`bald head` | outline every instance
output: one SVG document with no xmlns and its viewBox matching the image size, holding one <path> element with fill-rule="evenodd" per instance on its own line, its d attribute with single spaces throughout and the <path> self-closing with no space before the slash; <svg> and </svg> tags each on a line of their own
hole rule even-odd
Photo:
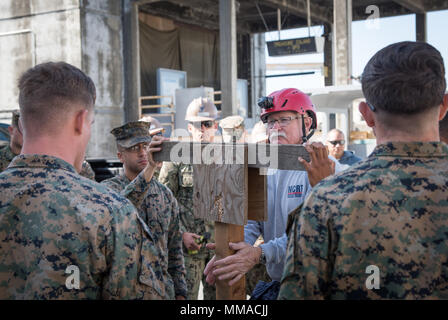
<svg viewBox="0 0 448 320">
<path fill-rule="evenodd" d="M 326 144 L 328 148 L 329 154 L 337 159 L 340 159 L 344 153 L 345 141 L 344 133 L 341 130 L 337 129 L 333 129 L 328 132 L 326 140 Z"/>
</svg>

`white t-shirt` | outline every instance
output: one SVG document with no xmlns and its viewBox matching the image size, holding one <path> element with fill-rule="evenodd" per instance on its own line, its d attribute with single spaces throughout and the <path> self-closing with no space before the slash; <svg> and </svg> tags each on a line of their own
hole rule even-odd
<svg viewBox="0 0 448 320">
<path fill-rule="evenodd" d="M 269 174 L 267 178 L 268 208 L 268 220 L 263 222 L 257 221 L 249 221 L 245 228 L 245 241 L 253 245 L 259 236 L 263 236 L 264 242 L 261 246 L 265 252 L 266 260 L 266 266 L 268 273 L 272 280 L 280 281 L 282 276 L 286 253 L 287 242 L 286 229 L 288 214 L 302 203 L 312 189 L 309 183 L 308 175 L 306 171 L 294 171 L 269 169 Z M 341 172 L 343 168 L 336 159 L 330 156 L 329 158 L 336 163 L 335 172 Z"/>
</svg>

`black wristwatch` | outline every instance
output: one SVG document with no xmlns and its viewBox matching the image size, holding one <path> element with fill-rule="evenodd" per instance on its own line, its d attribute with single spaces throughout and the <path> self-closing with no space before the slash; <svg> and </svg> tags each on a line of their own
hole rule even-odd
<svg viewBox="0 0 448 320">
<path fill-rule="evenodd" d="M 266 259 L 265 252 L 263 248 L 263 247 L 260 246 L 261 252 L 259 263 L 262 264 L 266 265 L 264 264 L 266 264 Z"/>
</svg>

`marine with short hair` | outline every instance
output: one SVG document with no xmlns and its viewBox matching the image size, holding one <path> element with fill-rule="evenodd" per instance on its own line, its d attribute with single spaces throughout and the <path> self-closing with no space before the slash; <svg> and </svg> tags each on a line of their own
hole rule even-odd
<svg viewBox="0 0 448 320">
<path fill-rule="evenodd" d="M 136 205 L 141 217 L 149 227 L 154 237 L 154 241 L 159 251 L 158 260 L 163 272 L 162 274 L 166 299 L 185 299 L 187 295 L 187 287 L 185 279 L 185 269 L 182 248 L 182 238 L 179 227 L 179 207 L 171 191 L 153 177 L 148 182 L 148 187 L 142 196 L 144 200 L 140 205 Z M 135 179 L 142 180 L 142 173 L 146 167 L 155 168 L 155 164 L 151 163 L 152 157 L 148 158 L 147 150 L 151 137 L 149 131 L 150 123 L 141 121 L 134 121 L 113 129 L 111 133 L 115 136 L 118 150 L 117 156 L 123 164 L 124 172 L 121 174 L 101 182 L 117 192 L 122 192 Z"/>
<path fill-rule="evenodd" d="M 362 75 L 362 89 L 367 102 L 360 102 L 359 109 L 369 127 L 373 128 L 377 141 L 377 146 L 368 158 L 352 166 L 343 172 L 323 180 L 313 189 L 301 208 L 297 208 L 290 217 L 286 262 L 282 278 L 279 299 L 448 299 L 447 261 L 448 187 L 448 146 L 439 140 L 438 124 L 448 110 L 444 62 L 440 52 L 425 42 L 400 42 L 388 46 L 377 52 L 366 65 Z"/>
<path fill-rule="evenodd" d="M 29 69 L 20 77 L 19 86 L 20 123 L 23 129 L 23 144 L 21 152 L 0 175 L 0 299 L 161 299 L 165 296 L 157 252 L 151 231 L 141 219 L 133 205 L 125 198 L 106 187 L 79 175 L 82 165 L 93 122 L 96 91 L 93 81 L 78 68 L 63 62 L 47 62 Z M 138 185 L 131 189 L 138 192 Z"/>
</svg>

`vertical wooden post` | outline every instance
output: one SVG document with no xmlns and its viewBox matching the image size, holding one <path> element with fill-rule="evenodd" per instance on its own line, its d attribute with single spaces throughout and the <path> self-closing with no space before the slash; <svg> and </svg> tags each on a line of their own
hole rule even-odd
<svg viewBox="0 0 448 320">
<path fill-rule="evenodd" d="M 237 242 L 244 241 L 244 226 L 224 223 L 215 221 L 215 236 L 216 248 L 215 253 L 218 260 L 234 254 L 234 251 L 229 248 L 228 243 L 231 242 Z M 216 283 L 216 296 L 217 300 L 246 300 L 245 283 L 245 276 L 232 286 L 228 286 L 228 280 L 223 281 L 217 280 Z"/>
</svg>

